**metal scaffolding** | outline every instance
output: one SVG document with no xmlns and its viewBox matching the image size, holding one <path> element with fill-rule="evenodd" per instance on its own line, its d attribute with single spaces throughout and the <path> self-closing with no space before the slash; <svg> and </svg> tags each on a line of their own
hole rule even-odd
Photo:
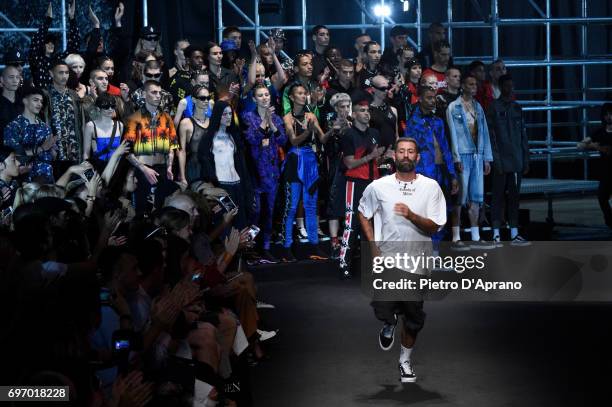
<svg viewBox="0 0 612 407">
<path fill-rule="evenodd" d="M 466 64 L 474 60 L 493 61 L 501 57 L 504 61 L 507 67 L 524 68 L 544 67 L 546 71 L 546 89 L 542 92 L 545 98 L 538 100 L 519 100 L 526 112 L 546 111 L 546 123 L 529 123 L 528 128 L 546 128 L 545 140 L 531 141 L 533 158 L 546 157 L 548 179 L 553 179 L 552 164 L 556 157 L 575 157 L 584 158 L 584 178 L 587 178 L 587 159 L 595 155 L 576 152 L 575 142 L 553 140 L 553 128 L 559 127 L 580 126 L 582 137 L 587 135 L 589 126 L 599 122 L 588 120 L 588 108 L 603 104 L 603 100 L 589 100 L 587 92 L 604 92 L 612 90 L 610 87 L 596 88 L 588 88 L 587 71 L 589 66 L 612 64 L 612 55 L 608 54 L 595 60 L 587 54 L 587 24 L 612 24 L 612 17 L 588 17 L 588 0 L 581 0 L 581 17 L 561 18 L 553 18 L 551 12 L 551 0 L 547 0 L 543 11 L 534 0 L 523 0 L 536 11 L 540 18 L 501 18 L 499 14 L 499 0 L 491 0 L 490 16 L 486 19 L 478 9 L 483 21 L 453 21 L 453 0 L 447 0 L 447 20 L 445 25 L 448 30 L 448 41 L 453 45 L 453 32 L 459 29 L 474 28 L 491 29 L 492 55 L 455 57 L 454 61 L 458 64 Z M 537 60 L 505 59 L 499 52 L 499 27 L 520 26 L 541 26 L 545 26 L 546 36 L 546 58 Z M 274 26 L 260 25 L 259 12 L 259 0 L 253 0 L 254 18 L 249 17 L 233 0 L 217 0 L 217 26 L 219 41 L 224 28 L 223 11 L 224 4 L 245 20 L 246 25 L 238 27 L 244 31 L 254 31 L 257 45 L 262 37 L 267 38 L 265 30 L 280 28 L 287 31 L 302 31 L 302 48 L 307 48 L 308 30 L 314 26 L 307 23 L 307 0 L 301 0 L 301 24 Z M 330 30 L 353 29 L 375 29 L 380 31 L 379 43 L 384 50 L 385 43 L 385 29 L 398 24 L 407 28 L 415 29 L 417 33 L 416 40 L 409 36 L 408 41 L 420 51 L 423 43 L 423 32 L 430 24 L 423 22 L 421 0 L 416 0 L 416 17 L 414 22 L 404 23 L 397 23 L 389 17 L 375 17 L 368 11 L 365 0 L 353 0 L 361 12 L 361 22 L 353 24 L 334 24 L 326 25 Z M 551 55 L 551 29 L 552 25 L 569 25 L 580 26 L 580 57 L 576 59 L 553 59 Z M 579 100 L 555 100 L 553 96 L 556 92 L 552 89 L 551 68 L 564 66 L 579 66 L 581 70 L 581 87 L 576 93 L 582 94 Z M 578 122 L 554 123 L 552 116 L 552 111 L 582 109 L 582 119 Z M 385 4 L 385 0 L 372 0 L 370 4 Z M 524 93 L 538 93 L 530 90 Z M 366 18 L 370 19 L 371 23 L 366 23 Z"/>
</svg>

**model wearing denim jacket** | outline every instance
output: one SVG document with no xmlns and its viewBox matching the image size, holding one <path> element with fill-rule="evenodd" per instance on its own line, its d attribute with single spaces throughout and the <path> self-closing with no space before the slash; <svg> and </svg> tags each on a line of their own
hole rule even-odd
<svg viewBox="0 0 612 407">
<path fill-rule="evenodd" d="M 488 162 L 493 161 L 490 139 L 485 114 L 480 104 L 474 98 L 473 102 L 476 114 L 476 119 L 478 131 L 478 146 L 475 146 L 467 124 L 467 113 L 464 108 L 462 102 L 462 96 L 450 104 L 447 109 L 447 122 L 450 130 L 453 159 L 455 163 L 461 162 L 460 154 L 478 154 L 483 156 L 483 161 Z"/>
</svg>

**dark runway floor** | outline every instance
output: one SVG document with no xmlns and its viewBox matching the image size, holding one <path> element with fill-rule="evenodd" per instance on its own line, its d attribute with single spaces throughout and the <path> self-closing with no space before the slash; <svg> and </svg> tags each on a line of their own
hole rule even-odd
<svg viewBox="0 0 612 407">
<path fill-rule="evenodd" d="M 412 355 L 418 379 L 416 384 L 400 385 L 397 368 L 399 352 L 398 332 L 394 349 L 385 353 L 378 347 L 377 335 L 381 325 L 375 318 L 366 297 L 361 293 L 358 280 L 343 282 L 337 279 L 332 263 L 299 263 L 289 266 L 279 265 L 255 271 L 261 298 L 276 304 L 277 310 L 265 311 L 264 318 L 267 324 L 280 329 L 279 336 L 265 347 L 271 358 L 252 369 L 255 406 L 436 406 L 603 406 L 612 404 L 611 378 L 612 342 L 612 304 L 488 303 L 429 302 L 424 305 L 428 318 Z"/>
</svg>

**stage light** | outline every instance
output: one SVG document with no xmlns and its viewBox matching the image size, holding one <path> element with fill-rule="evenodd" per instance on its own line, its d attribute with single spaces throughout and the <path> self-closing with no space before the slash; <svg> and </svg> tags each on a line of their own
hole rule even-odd
<svg viewBox="0 0 612 407">
<path fill-rule="evenodd" d="M 389 6 L 384 4 L 379 4 L 374 7 L 374 15 L 378 17 L 389 17 L 391 14 L 391 10 Z"/>
</svg>

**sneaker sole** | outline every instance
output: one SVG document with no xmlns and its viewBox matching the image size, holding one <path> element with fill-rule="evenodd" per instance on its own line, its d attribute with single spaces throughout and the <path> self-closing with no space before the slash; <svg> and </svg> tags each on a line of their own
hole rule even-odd
<svg viewBox="0 0 612 407">
<path fill-rule="evenodd" d="M 454 251 L 468 251 L 470 250 L 470 246 L 466 246 L 464 247 L 458 247 L 460 248 L 451 247 L 451 250 Z"/>
<path fill-rule="evenodd" d="M 473 250 L 491 250 L 496 248 L 498 246 L 494 245 L 484 246 L 470 245 L 469 248 Z"/>
<path fill-rule="evenodd" d="M 524 247 L 529 246 L 532 244 L 530 243 L 510 243 L 511 246 L 520 247 Z"/>
<path fill-rule="evenodd" d="M 416 380 L 416 377 L 412 378 L 400 378 L 400 382 L 403 383 L 415 383 L 417 379 Z"/>
</svg>

